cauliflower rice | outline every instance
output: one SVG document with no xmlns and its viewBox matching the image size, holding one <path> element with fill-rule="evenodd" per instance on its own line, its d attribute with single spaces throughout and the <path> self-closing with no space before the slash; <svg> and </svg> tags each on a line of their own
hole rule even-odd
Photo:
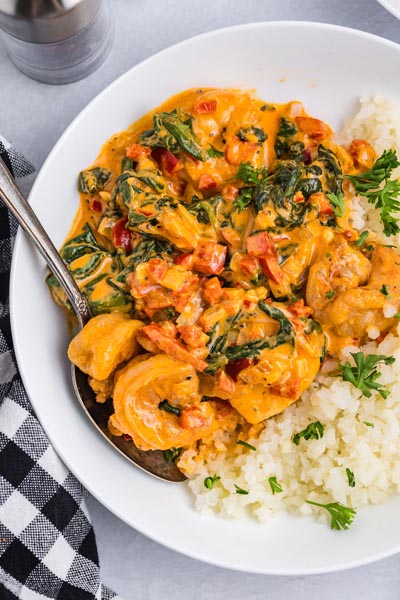
<svg viewBox="0 0 400 600">
<path fill-rule="evenodd" d="M 298 402 L 279 415 L 268 420 L 259 435 L 247 440 L 257 451 L 235 444 L 233 449 L 226 434 L 220 433 L 216 437 L 214 447 L 199 457 L 194 450 L 188 450 L 181 455 L 178 465 L 190 479 L 188 486 L 196 497 L 196 508 L 203 513 L 214 513 L 235 518 L 250 514 L 263 522 L 268 521 L 274 514 L 284 510 L 303 515 L 319 512 L 325 518 L 330 517 L 322 509 L 306 504 L 307 500 L 323 503 L 338 502 L 344 505 L 359 508 L 367 504 L 381 502 L 389 495 L 400 491 L 400 323 L 396 335 L 390 334 L 379 344 L 372 341 L 361 349 L 366 354 L 378 354 L 395 357 L 393 365 L 378 365 L 382 377 L 378 380 L 391 393 L 385 401 L 375 390 L 368 399 L 353 385 L 327 373 L 336 367 L 334 361 L 324 367 L 311 387 Z M 356 138 L 364 138 L 372 144 L 379 154 L 385 149 L 394 148 L 400 156 L 400 110 L 382 96 L 361 99 L 360 111 L 346 124 L 340 141 L 345 144 Z M 400 235 L 391 240 L 384 238 L 378 212 L 363 199 L 355 199 L 353 221 L 355 228 L 361 230 L 367 225 L 388 243 L 393 243 L 400 248 Z M 293 436 L 318 419 L 325 427 L 322 439 L 300 440 L 299 445 L 293 444 Z M 282 492 L 273 494 L 268 480 L 274 476 L 282 488 Z M 210 490 L 205 487 L 204 479 L 216 475 L 221 477 Z M 342 357 L 342 362 L 351 359 L 350 352 L 357 352 L 359 348 L 347 348 Z M 346 468 L 354 473 L 355 485 L 350 488 Z M 250 493 L 237 494 L 235 485 Z M 399 169 L 394 175 L 400 177 Z"/>
</svg>

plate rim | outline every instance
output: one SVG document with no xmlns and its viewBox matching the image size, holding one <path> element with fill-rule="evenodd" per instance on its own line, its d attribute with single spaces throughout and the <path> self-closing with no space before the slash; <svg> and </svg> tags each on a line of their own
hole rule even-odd
<svg viewBox="0 0 400 600">
<path fill-rule="evenodd" d="M 232 566 L 229 561 L 209 559 L 191 550 L 183 550 L 171 540 L 166 541 L 162 536 L 158 536 L 154 530 L 150 532 L 139 524 L 128 522 L 118 508 L 114 507 L 95 490 L 91 483 L 84 482 L 78 477 L 74 465 L 65 457 L 62 449 L 43 423 L 38 412 L 34 397 L 29 394 L 29 382 L 21 365 L 19 348 L 15 343 L 14 350 L 20 375 L 28 396 L 36 415 L 50 442 L 60 459 L 83 486 L 89 491 L 92 496 L 127 525 L 135 529 L 150 539 L 180 554 L 214 566 L 247 573 L 282 576 L 293 576 L 332 573 L 366 565 L 396 554 L 400 551 L 400 538 L 397 546 L 370 555 L 367 559 L 363 558 L 342 564 L 338 563 L 329 567 L 325 566 L 295 569 L 257 568 L 252 569 L 236 565 Z M 129 78 L 131 73 L 144 67 L 162 56 L 200 40 L 220 35 L 227 32 L 257 28 L 264 28 L 289 27 L 294 29 L 309 28 L 335 31 L 360 38 L 374 40 L 379 43 L 392 48 L 400 53 L 400 44 L 381 36 L 350 27 L 328 23 L 309 21 L 272 20 L 244 23 L 215 29 L 190 37 L 168 46 L 149 56 L 131 67 L 108 84 L 85 105 L 67 126 L 50 151 L 36 177 L 29 195 L 29 202 L 33 198 L 46 170 L 48 165 L 73 128 L 77 126 L 97 101 L 105 95 L 124 78 Z M 19 226 L 13 250 L 10 274 L 10 318 L 12 335 L 14 340 L 17 327 L 13 308 L 14 302 L 15 285 L 17 278 L 17 255 L 25 237 L 23 232 Z M 132 521 L 136 520 L 133 515 Z"/>
</svg>

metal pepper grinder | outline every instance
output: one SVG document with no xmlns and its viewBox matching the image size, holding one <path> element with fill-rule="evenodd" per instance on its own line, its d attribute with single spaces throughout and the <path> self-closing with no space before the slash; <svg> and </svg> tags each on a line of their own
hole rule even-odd
<svg viewBox="0 0 400 600">
<path fill-rule="evenodd" d="M 113 27 L 111 10 L 108 0 L 0 0 L 0 36 L 14 65 L 27 76 L 45 83 L 63 84 L 75 81 L 85 77 L 96 69 L 106 57 L 112 41 Z"/>
</svg>

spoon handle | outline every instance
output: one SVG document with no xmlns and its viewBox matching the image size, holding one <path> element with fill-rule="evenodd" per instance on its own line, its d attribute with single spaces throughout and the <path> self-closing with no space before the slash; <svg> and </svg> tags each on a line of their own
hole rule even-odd
<svg viewBox="0 0 400 600">
<path fill-rule="evenodd" d="M 0 157 L 0 197 L 33 242 L 63 289 L 72 305 L 79 323 L 81 329 L 91 317 L 90 308 L 85 298 L 80 291 L 70 272 L 29 204 L 15 183 L 8 170 Z"/>
</svg>

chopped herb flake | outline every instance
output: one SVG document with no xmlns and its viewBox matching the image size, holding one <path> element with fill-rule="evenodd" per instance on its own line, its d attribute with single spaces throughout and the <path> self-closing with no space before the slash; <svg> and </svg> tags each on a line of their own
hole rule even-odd
<svg viewBox="0 0 400 600">
<path fill-rule="evenodd" d="M 275 495 L 275 493 L 281 493 L 283 490 L 282 486 L 277 481 L 276 477 L 270 477 L 268 480 L 271 488 L 272 494 Z"/>
<path fill-rule="evenodd" d="M 348 468 L 346 468 L 346 474 L 348 479 L 348 483 L 351 488 L 354 488 L 355 486 L 355 477 L 353 472 Z"/>
<path fill-rule="evenodd" d="M 204 481 L 204 486 L 208 489 L 212 489 L 217 482 L 221 479 L 218 475 L 213 475 L 215 476 L 210 476 L 205 478 Z"/>
<path fill-rule="evenodd" d="M 241 488 L 235 484 L 234 484 L 236 491 L 235 493 L 237 494 L 244 495 L 248 495 L 249 493 L 250 492 Z"/>
<path fill-rule="evenodd" d="M 315 439 L 319 439 L 323 437 L 325 427 L 319 422 L 321 421 L 317 421 L 311 423 L 303 430 L 293 436 L 293 442 L 298 446 L 302 437 L 306 440 Z"/>
<path fill-rule="evenodd" d="M 236 443 L 245 447 L 253 451 L 256 451 L 256 447 L 255 447 L 247 442 L 246 442 L 243 440 L 237 440 L 237 442 Z"/>
</svg>

